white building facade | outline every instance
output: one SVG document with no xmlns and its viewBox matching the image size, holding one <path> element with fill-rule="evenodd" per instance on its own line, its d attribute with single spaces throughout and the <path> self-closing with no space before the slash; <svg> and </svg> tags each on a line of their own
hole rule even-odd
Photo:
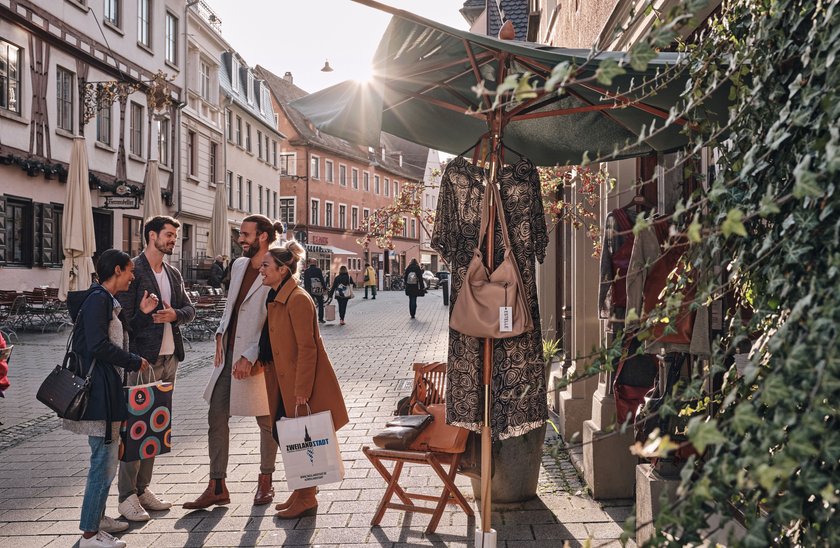
<svg viewBox="0 0 840 548">
<path fill-rule="evenodd" d="M 183 1 L 173 0 L 101 0 L 47 0 L 5 0 L 0 3 L 0 289 L 29 290 L 36 286 L 58 287 L 62 260 L 61 233 L 67 169 L 74 137 L 82 136 L 86 139 L 97 253 L 114 246 L 133 254 L 142 250 L 141 218 L 144 177 L 148 160 L 161 160 L 159 176 L 164 204 L 171 204 L 179 174 L 174 155 L 183 85 Z M 168 99 L 161 109 L 152 110 L 146 92 L 158 71 L 167 75 L 161 93 Z M 110 98 L 96 91 L 99 87 L 125 90 Z"/>
</svg>

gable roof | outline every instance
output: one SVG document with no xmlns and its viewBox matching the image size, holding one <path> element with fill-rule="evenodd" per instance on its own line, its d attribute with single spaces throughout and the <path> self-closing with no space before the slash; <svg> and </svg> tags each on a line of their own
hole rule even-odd
<svg viewBox="0 0 840 548">
<path fill-rule="evenodd" d="M 255 71 L 251 69 L 235 51 L 224 51 L 221 56 L 221 70 L 219 70 L 219 83 L 225 94 L 229 96 L 234 103 L 257 119 L 279 136 L 284 137 L 275 125 L 274 110 L 270 101 L 265 105 L 261 105 L 263 98 L 262 91 L 263 85 Z M 249 73 L 254 77 L 253 87 L 254 101 L 250 101 L 247 95 L 247 86 Z M 233 65 L 232 59 L 236 59 L 239 66 L 238 74 L 232 74 Z M 238 89 L 234 89 L 233 84 L 234 78 L 238 84 Z"/>
</svg>

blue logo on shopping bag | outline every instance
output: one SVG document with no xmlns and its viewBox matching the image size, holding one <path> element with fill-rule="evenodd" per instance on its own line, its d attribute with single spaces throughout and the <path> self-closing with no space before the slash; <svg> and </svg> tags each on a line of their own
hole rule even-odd
<svg viewBox="0 0 840 548">
<path fill-rule="evenodd" d="M 305 449 L 307 453 L 310 463 L 314 465 L 314 448 L 329 445 L 329 438 L 327 438 L 316 440 L 312 440 L 308 432 L 308 428 L 305 426 L 305 433 L 303 443 L 291 444 L 286 444 L 286 451 L 289 453 L 297 452 Z"/>
</svg>

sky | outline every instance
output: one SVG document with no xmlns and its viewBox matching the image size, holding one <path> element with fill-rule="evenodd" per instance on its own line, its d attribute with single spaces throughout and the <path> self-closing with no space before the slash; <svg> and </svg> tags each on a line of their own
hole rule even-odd
<svg viewBox="0 0 840 548">
<path fill-rule="evenodd" d="M 294 84 L 310 93 L 349 79 L 363 80 L 370 76 L 373 55 L 390 19 L 390 15 L 349 0 L 204 0 L 222 21 L 222 35 L 252 68 L 260 64 L 281 77 L 288 71 L 293 73 Z M 459 12 L 464 0 L 383 0 L 385 4 L 402 9 L 459 29 L 468 30 L 468 25 Z M 320 72 L 327 59 L 335 71 L 328 73 Z"/>
</svg>

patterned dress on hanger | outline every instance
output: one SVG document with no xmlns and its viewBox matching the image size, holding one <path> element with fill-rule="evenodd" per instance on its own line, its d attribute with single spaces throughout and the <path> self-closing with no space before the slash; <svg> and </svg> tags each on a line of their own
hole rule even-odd
<svg viewBox="0 0 840 548">
<path fill-rule="evenodd" d="M 547 417 L 547 404 L 539 308 L 536 286 L 535 258 L 543 262 L 548 240 L 538 172 L 530 161 L 522 159 L 515 164 L 500 169 L 498 178 L 503 207 L 510 232 L 512 251 L 520 271 L 535 329 L 518 337 L 494 340 L 491 427 L 493 439 L 504 439 L 522 435 L 543 425 Z M 451 272 L 450 313 L 454 306 L 477 242 L 480 224 L 484 171 L 460 156 L 449 162 L 442 177 L 436 218 L 431 244 L 449 264 Z M 449 335 L 447 384 L 446 397 L 448 422 L 478 432 L 483 424 L 484 391 L 482 374 L 483 358 L 483 339 L 467 336 L 450 328 Z M 494 232 L 494 263 L 497 267 L 503 260 L 504 248 L 498 220 Z"/>
</svg>

